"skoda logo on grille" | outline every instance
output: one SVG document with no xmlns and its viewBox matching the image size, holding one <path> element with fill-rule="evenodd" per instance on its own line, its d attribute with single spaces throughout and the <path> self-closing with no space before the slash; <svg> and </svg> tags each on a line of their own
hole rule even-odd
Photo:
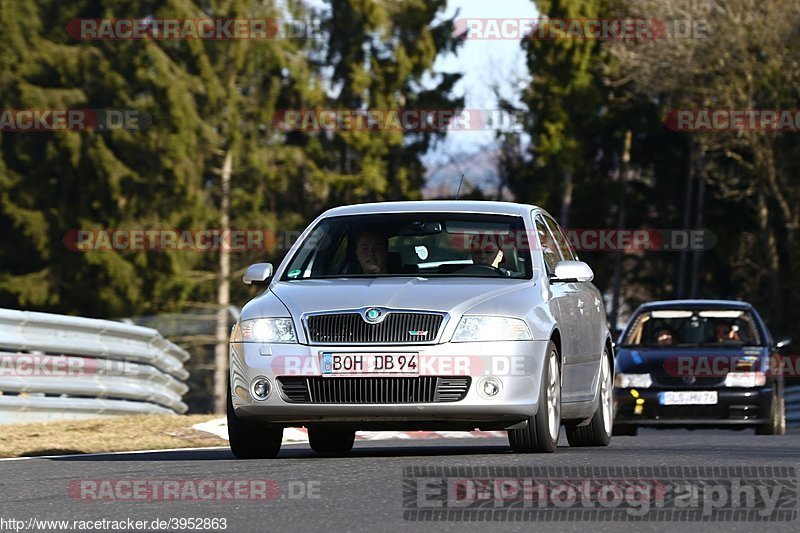
<svg viewBox="0 0 800 533">
<path fill-rule="evenodd" d="M 684 383 L 690 385 L 694 384 L 696 381 L 696 377 L 691 375 L 683 378 Z"/>
<path fill-rule="evenodd" d="M 371 323 L 375 323 L 379 321 L 382 315 L 381 310 L 376 308 L 367 309 L 364 316 L 366 321 Z"/>
</svg>

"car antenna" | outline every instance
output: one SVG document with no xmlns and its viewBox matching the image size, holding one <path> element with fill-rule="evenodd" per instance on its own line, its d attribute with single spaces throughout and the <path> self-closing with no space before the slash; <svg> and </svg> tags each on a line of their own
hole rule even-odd
<svg viewBox="0 0 800 533">
<path fill-rule="evenodd" d="M 464 174 L 462 171 L 461 176 L 461 178 L 459 184 L 455 200 L 458 200 L 460 195 L 461 188 L 464 180 Z"/>
</svg>

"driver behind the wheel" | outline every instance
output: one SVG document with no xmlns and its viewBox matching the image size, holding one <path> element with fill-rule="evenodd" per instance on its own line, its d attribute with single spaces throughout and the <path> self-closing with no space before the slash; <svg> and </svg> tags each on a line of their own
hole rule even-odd
<svg viewBox="0 0 800 533">
<path fill-rule="evenodd" d="M 470 244 L 470 251 L 472 258 L 473 264 L 478 265 L 487 265 L 498 269 L 503 259 L 503 252 L 500 247 L 496 236 L 491 234 L 477 234 L 472 236 Z"/>
</svg>

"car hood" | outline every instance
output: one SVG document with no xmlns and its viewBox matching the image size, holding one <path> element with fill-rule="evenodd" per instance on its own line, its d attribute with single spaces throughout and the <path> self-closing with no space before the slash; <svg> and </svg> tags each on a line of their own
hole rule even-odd
<svg viewBox="0 0 800 533">
<path fill-rule="evenodd" d="M 620 347 L 617 351 L 615 366 L 616 372 L 631 373 L 666 373 L 671 374 L 680 373 L 681 369 L 693 368 L 703 374 L 706 369 L 724 368 L 735 368 L 735 362 L 741 359 L 752 361 L 757 358 L 760 362 L 758 366 L 766 364 L 770 351 L 765 347 L 744 346 L 746 347 L 658 348 L 632 348 Z"/>
<path fill-rule="evenodd" d="M 521 289 L 530 284 L 530 280 L 459 278 L 437 279 L 416 277 L 412 278 L 403 277 L 391 278 L 375 278 L 322 280 L 300 280 L 276 283 L 269 288 L 284 304 L 295 318 L 307 313 L 353 309 L 372 306 L 389 308 L 447 312 L 453 315 L 459 315 L 476 305 Z"/>
</svg>

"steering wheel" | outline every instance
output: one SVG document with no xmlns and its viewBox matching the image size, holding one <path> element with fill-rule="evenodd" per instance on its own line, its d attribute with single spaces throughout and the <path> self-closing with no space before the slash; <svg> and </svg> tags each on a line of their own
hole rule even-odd
<svg viewBox="0 0 800 533">
<path fill-rule="evenodd" d="M 494 267 L 490 265 L 480 264 L 475 264 L 464 267 L 464 268 L 460 269 L 455 273 L 467 275 L 472 274 L 479 275 L 492 274 L 498 277 L 506 277 L 503 271 L 498 268 Z"/>
</svg>

